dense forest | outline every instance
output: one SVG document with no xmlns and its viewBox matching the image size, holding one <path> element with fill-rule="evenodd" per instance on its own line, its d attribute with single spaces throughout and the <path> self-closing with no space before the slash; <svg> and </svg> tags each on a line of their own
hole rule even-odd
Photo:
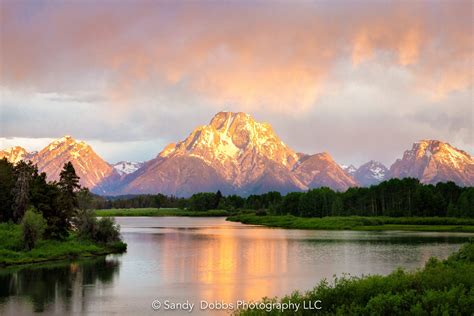
<svg viewBox="0 0 474 316">
<path fill-rule="evenodd" d="M 0 159 L 0 224 L 8 232 L 16 229 L 20 225 L 23 237 L 23 246 L 28 250 L 34 248 L 37 242 L 44 239 L 57 240 L 64 240 L 70 237 L 71 233 L 80 238 L 106 244 L 120 241 L 119 230 L 112 219 L 103 219 L 97 220 L 90 209 L 94 197 L 89 192 L 87 188 L 80 188 L 79 179 L 71 162 L 66 163 L 60 173 L 60 181 L 48 181 L 45 173 L 38 172 L 38 168 L 30 162 L 21 161 L 15 165 L 4 159 Z"/>
<path fill-rule="evenodd" d="M 21 161 L 15 165 L 9 163 L 5 158 L 0 161 L 0 222 L 9 222 L 20 223 L 27 212 L 30 209 L 39 214 L 46 220 L 47 224 L 46 235 L 50 237 L 59 239 L 66 236 L 70 227 L 75 208 L 78 206 L 78 200 L 77 193 L 80 188 L 79 183 L 79 179 L 71 163 L 66 164 L 61 172 L 59 182 L 48 182 L 45 173 L 39 173 L 37 167 L 30 162 Z"/>
<path fill-rule="evenodd" d="M 188 198 L 181 198 L 166 196 L 162 194 L 113 197 L 95 197 L 93 203 L 95 208 L 99 209 L 120 208 L 139 208 L 150 207 L 157 208 L 164 207 L 186 208 L 196 211 L 203 211 L 211 209 L 222 209 L 233 211 L 246 209 L 278 215 L 290 214 L 295 216 L 312 217 L 357 215 L 364 216 L 427 216 L 474 217 L 474 187 L 459 187 L 454 182 L 440 183 L 433 185 L 426 185 L 413 178 L 392 179 L 368 188 L 359 187 L 351 188 L 344 192 L 336 192 L 326 187 L 314 189 L 304 192 L 293 192 L 283 196 L 278 192 L 269 192 L 265 194 L 242 197 L 235 195 L 223 196 L 220 192 L 214 193 L 198 193 Z"/>
<path fill-rule="evenodd" d="M 273 192 L 245 197 L 235 195 L 223 196 L 220 191 L 213 193 L 197 193 L 188 198 L 180 198 L 161 194 L 151 195 L 135 195 L 112 197 L 104 197 L 93 195 L 85 188 L 80 188 L 72 164 L 66 164 L 63 176 L 59 182 L 48 182 L 44 173 L 39 173 L 36 167 L 30 163 L 20 162 L 15 166 L 4 159 L 0 161 L 0 221 L 20 221 L 28 206 L 32 206 L 47 219 L 50 234 L 64 234 L 68 227 L 67 223 L 73 209 L 148 208 L 185 208 L 195 211 L 203 211 L 213 209 L 221 209 L 232 211 L 248 209 L 278 215 L 290 214 L 295 216 L 312 217 L 359 215 L 364 216 L 427 216 L 474 217 L 474 187 L 459 187 L 454 182 L 440 183 L 433 185 L 422 184 L 415 178 L 392 179 L 367 188 L 363 187 L 351 188 L 344 192 L 337 192 L 325 187 L 314 189 L 304 192 L 294 192 L 282 195 L 278 192 Z"/>
</svg>

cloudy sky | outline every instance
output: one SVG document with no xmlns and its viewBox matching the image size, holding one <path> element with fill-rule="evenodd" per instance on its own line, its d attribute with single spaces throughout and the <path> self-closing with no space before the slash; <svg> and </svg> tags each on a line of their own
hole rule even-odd
<svg viewBox="0 0 474 316">
<path fill-rule="evenodd" d="M 329 151 L 338 162 L 360 164 L 374 158 L 389 165 L 417 140 L 430 138 L 443 140 L 474 154 L 473 71 L 473 4 L 471 0 L 435 1 L 225 1 L 81 1 L 19 1 L 5 0 L 0 2 L 0 148 L 20 144 L 31 150 L 39 149 L 53 139 L 67 134 L 90 143 L 98 153 L 111 163 L 120 160 L 146 160 L 154 157 L 168 143 L 182 140 L 198 125 L 207 124 L 215 113 L 222 110 L 248 112 L 258 120 L 271 123 L 279 136 L 295 150 L 307 153 Z"/>
</svg>

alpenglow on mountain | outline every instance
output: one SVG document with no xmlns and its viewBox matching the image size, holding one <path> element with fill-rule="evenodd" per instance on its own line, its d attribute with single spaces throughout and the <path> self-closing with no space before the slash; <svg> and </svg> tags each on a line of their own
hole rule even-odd
<svg viewBox="0 0 474 316">
<path fill-rule="evenodd" d="M 23 153 L 24 160 L 29 160 L 36 164 L 40 172 L 45 172 L 49 181 L 59 180 L 59 175 L 62 168 L 66 162 L 71 161 L 75 168 L 77 174 L 80 178 L 80 184 L 91 189 L 97 193 L 107 193 L 102 187 L 107 184 L 107 180 L 115 180 L 118 176 L 113 167 L 96 154 L 91 146 L 81 141 L 77 141 L 72 137 L 67 135 L 52 142 L 39 152 L 27 153 L 26 149 L 19 147 Z M 4 157 L 12 163 L 17 163 L 19 160 L 12 155 L 8 156 L 7 152 L 13 152 L 9 149 L 0 152 L 0 158 Z"/>
<path fill-rule="evenodd" d="M 35 153 L 28 153 L 28 151 L 24 148 L 20 146 L 15 146 L 13 147 L 7 148 L 1 151 L 0 152 L 0 159 L 6 158 L 9 162 L 15 164 L 22 160 L 29 160 Z"/>
<path fill-rule="evenodd" d="M 206 125 L 198 127 L 184 141 L 168 145 L 156 158 L 148 162 L 139 170 L 124 179 L 123 193 L 151 193 L 157 191 L 169 194 L 187 195 L 193 192 L 220 189 L 226 193 L 250 194 L 272 191 L 288 192 L 304 190 L 329 184 L 337 189 L 344 190 L 355 184 L 330 157 L 318 164 L 314 164 L 311 174 L 307 176 L 301 171 L 303 159 L 279 139 L 268 123 L 257 122 L 249 115 L 244 113 L 220 112 Z M 313 161 L 312 156 L 304 156 L 304 160 Z M 336 172 L 326 172 L 331 169 Z"/>
<path fill-rule="evenodd" d="M 425 183 L 453 181 L 462 186 L 472 186 L 474 182 L 474 159 L 469 154 L 450 145 L 436 140 L 425 140 L 418 142 L 388 169 L 379 162 L 371 161 L 357 168 L 339 166 L 327 152 L 310 155 L 296 153 L 279 138 L 268 123 L 257 122 L 249 115 L 244 113 L 220 112 L 214 116 L 208 125 L 199 126 L 187 137 L 182 141 L 168 145 L 153 159 L 143 163 L 123 161 L 112 165 L 105 161 L 86 143 L 67 136 L 54 141 L 39 152 L 29 152 L 24 148 L 17 146 L 0 151 L 0 158 L 5 158 L 14 164 L 23 159 L 30 160 L 38 166 L 40 172 L 46 172 L 49 180 L 57 180 L 61 169 L 65 162 L 71 161 L 81 179 L 81 185 L 88 187 L 95 193 L 107 195 L 155 193 L 183 196 L 188 196 L 194 193 L 220 190 L 225 194 L 236 194 L 245 195 L 276 191 L 284 193 L 295 191 L 302 191 L 323 186 L 342 191 L 354 186 L 369 186 L 391 178 L 414 177 Z"/>
<path fill-rule="evenodd" d="M 451 181 L 464 186 L 474 186 L 474 158 L 466 152 L 455 148 L 449 144 L 436 140 L 423 140 L 413 144 L 410 150 L 405 151 L 402 159 L 398 159 L 390 168 L 388 178 L 397 178 L 412 177 L 420 179 L 421 182 L 434 184 L 438 182 Z"/>
</svg>

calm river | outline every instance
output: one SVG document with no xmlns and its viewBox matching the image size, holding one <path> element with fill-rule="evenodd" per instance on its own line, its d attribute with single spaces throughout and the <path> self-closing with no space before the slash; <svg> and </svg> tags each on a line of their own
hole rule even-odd
<svg viewBox="0 0 474 316">
<path fill-rule="evenodd" d="M 226 222 L 224 218 L 142 217 L 116 218 L 129 249 L 126 254 L 85 260 L 78 262 L 65 262 L 18 270 L 0 270 L 0 315 L 28 315 L 39 311 L 49 315 L 149 315 L 169 314 L 174 315 L 189 314 L 184 311 L 167 312 L 151 310 L 151 302 L 156 299 L 162 302 L 181 303 L 188 301 L 196 304 L 192 314 L 204 313 L 199 310 L 201 301 L 234 303 L 238 300 L 257 300 L 265 296 L 272 297 L 288 294 L 295 290 L 309 290 L 324 278 L 332 279 L 333 275 L 389 274 L 397 266 L 412 270 L 421 267 L 432 255 L 443 259 L 459 248 L 473 234 L 449 233 L 328 231 L 285 230 L 243 225 L 239 223 Z"/>
</svg>

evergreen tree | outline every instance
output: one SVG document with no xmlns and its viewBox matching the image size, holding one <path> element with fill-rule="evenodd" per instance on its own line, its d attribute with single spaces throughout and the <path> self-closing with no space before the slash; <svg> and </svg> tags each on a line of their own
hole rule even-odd
<svg viewBox="0 0 474 316">
<path fill-rule="evenodd" d="M 338 196 L 336 196 L 332 203 L 331 208 L 331 215 L 333 216 L 337 216 L 342 215 L 342 214 L 344 207 L 342 199 Z"/>
<path fill-rule="evenodd" d="M 70 228 L 71 220 L 78 205 L 77 191 L 80 190 L 79 179 L 71 162 L 66 162 L 60 174 L 60 179 L 57 184 L 59 189 L 58 206 L 58 212 L 51 220 L 51 225 L 49 229 L 52 238 L 63 238 L 67 236 L 68 229 Z"/>
<path fill-rule="evenodd" d="M 290 214 L 298 216 L 299 214 L 299 209 L 298 209 L 301 196 L 305 194 L 306 193 L 298 192 L 291 192 L 284 196 L 279 213 L 282 214 Z"/>
<path fill-rule="evenodd" d="M 43 216 L 47 223 L 45 234 L 47 237 L 56 238 L 60 238 L 60 236 L 65 234 L 66 223 L 64 219 L 64 215 L 59 205 L 60 190 L 56 182 L 47 182 L 45 173 L 39 174 L 35 173 L 31 189 L 31 203 Z"/>
<path fill-rule="evenodd" d="M 216 202 L 216 194 L 214 193 L 198 193 L 192 195 L 189 201 L 189 206 L 190 210 L 197 211 L 205 211 L 216 208 L 215 204 Z"/>
<path fill-rule="evenodd" d="M 215 201 L 213 207 L 213 209 L 217 209 L 221 200 L 223 197 L 223 196 L 220 190 L 218 190 L 215 196 Z"/>
<path fill-rule="evenodd" d="M 0 160 L 0 222 L 6 222 L 13 219 L 13 206 L 14 200 L 13 193 L 13 189 L 15 185 L 14 166 L 4 158 Z"/>
<path fill-rule="evenodd" d="M 61 198 L 60 207 L 71 215 L 73 213 L 74 209 L 78 207 L 77 191 L 80 189 L 79 178 L 76 173 L 74 167 L 71 162 L 67 162 L 64 166 L 60 174 L 60 179 L 58 183 L 61 193 L 60 200 Z"/>
<path fill-rule="evenodd" d="M 458 205 L 459 212 L 461 216 L 468 217 L 474 217 L 474 187 L 469 187 L 471 188 L 468 188 L 460 195 Z"/>
<path fill-rule="evenodd" d="M 28 207 L 30 199 L 30 187 L 32 180 L 32 175 L 34 171 L 34 168 L 31 162 L 20 161 L 15 167 L 15 173 L 16 181 L 13 190 L 14 201 L 13 206 L 13 219 L 16 223 L 20 222 Z"/>
<path fill-rule="evenodd" d="M 90 192 L 88 188 L 81 188 L 77 193 L 78 208 L 81 210 L 88 210 L 92 208 L 93 199 L 93 195 Z"/>
</svg>

